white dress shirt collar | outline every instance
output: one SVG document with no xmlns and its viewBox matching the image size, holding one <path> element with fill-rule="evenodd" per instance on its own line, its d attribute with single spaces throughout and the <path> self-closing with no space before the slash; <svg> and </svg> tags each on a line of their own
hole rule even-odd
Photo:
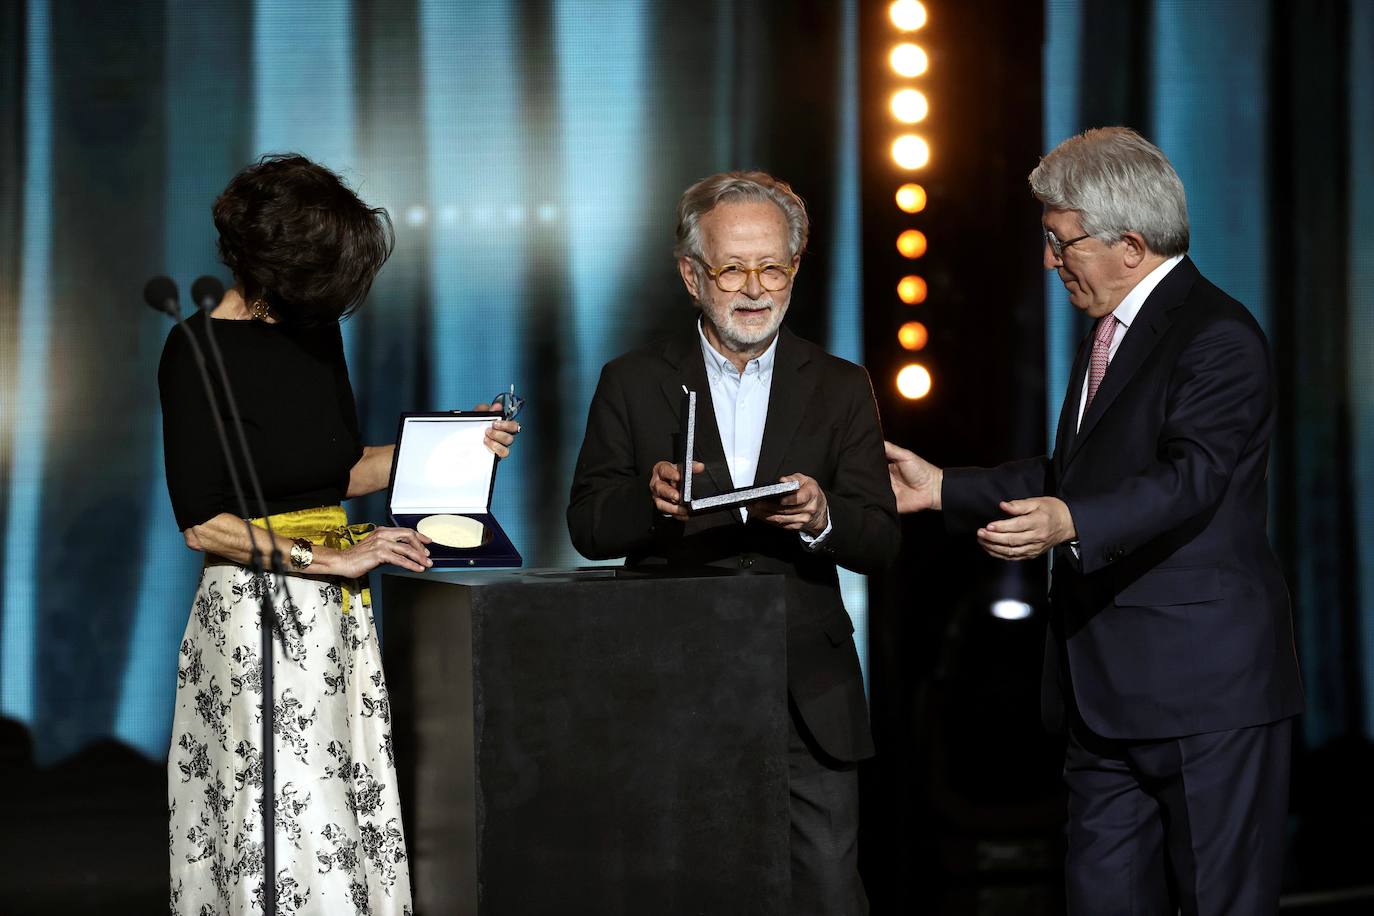
<svg viewBox="0 0 1374 916">
<path fill-rule="evenodd" d="M 717 351 L 705 335 L 701 319 L 698 320 L 698 330 L 702 350 L 707 368 L 736 378 L 748 372 L 770 372 L 774 364 L 778 340 L 780 333 L 775 334 L 773 341 L 763 353 L 747 363 L 743 372 L 736 369 L 730 359 Z"/>
<path fill-rule="evenodd" d="M 1182 256 L 1174 256 L 1160 264 L 1135 285 L 1111 314 L 1116 319 L 1108 353 L 1108 361 L 1114 358 L 1132 324 L 1135 320 L 1141 308 L 1149 296 L 1168 273 L 1182 260 Z M 1077 418 L 1079 429 L 1087 407 L 1087 396 L 1091 367 L 1091 363 L 1084 372 Z"/>
<path fill-rule="evenodd" d="M 1183 255 L 1177 255 L 1165 260 L 1136 284 L 1111 314 L 1123 325 L 1127 328 L 1131 326 L 1144 303 L 1152 292 L 1164 278 L 1182 259 Z"/>
</svg>

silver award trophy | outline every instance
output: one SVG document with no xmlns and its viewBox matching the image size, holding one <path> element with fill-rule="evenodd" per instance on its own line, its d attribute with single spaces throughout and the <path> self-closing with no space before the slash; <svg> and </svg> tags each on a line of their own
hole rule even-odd
<svg viewBox="0 0 1374 916">
<path fill-rule="evenodd" d="M 692 467 L 695 460 L 695 438 L 697 394 L 683 386 L 682 430 L 683 456 L 681 493 L 683 502 L 692 513 L 697 513 L 738 507 L 754 501 L 781 495 L 798 490 L 800 485 L 799 481 L 788 481 L 734 489 L 708 496 L 693 497 L 694 476 Z"/>
</svg>

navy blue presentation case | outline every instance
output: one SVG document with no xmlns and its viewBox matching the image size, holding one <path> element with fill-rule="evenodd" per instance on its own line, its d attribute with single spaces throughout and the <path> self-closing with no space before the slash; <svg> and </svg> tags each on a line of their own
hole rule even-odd
<svg viewBox="0 0 1374 916">
<path fill-rule="evenodd" d="M 506 568 L 522 566 L 521 555 L 490 509 L 498 458 L 484 445 L 485 430 L 503 415 L 499 412 L 452 411 L 403 413 L 400 418 L 389 488 L 388 506 L 392 525 L 414 529 L 423 519 L 436 513 L 472 517 L 486 528 L 484 543 L 473 548 L 455 548 L 433 543 L 426 545 L 435 569 L 474 568 Z"/>
</svg>

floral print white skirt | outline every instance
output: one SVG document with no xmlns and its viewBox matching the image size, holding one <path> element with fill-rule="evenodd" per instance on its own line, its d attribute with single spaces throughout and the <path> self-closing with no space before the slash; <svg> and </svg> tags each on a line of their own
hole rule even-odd
<svg viewBox="0 0 1374 916">
<path fill-rule="evenodd" d="M 268 580 L 228 562 L 205 567 L 180 649 L 176 707 L 168 765 L 170 825 L 171 912 L 177 916 L 233 916 L 263 912 L 262 753 L 262 680 L 258 596 L 269 587 L 283 624 L 274 641 L 276 911 L 282 914 L 409 916 L 411 894 L 391 740 L 389 703 L 371 613 L 358 592 L 346 592 L 339 580 L 293 576 Z"/>
</svg>

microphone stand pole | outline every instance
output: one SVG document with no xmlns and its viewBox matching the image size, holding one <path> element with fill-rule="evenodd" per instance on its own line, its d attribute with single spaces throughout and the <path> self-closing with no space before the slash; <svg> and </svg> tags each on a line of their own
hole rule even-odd
<svg viewBox="0 0 1374 916">
<path fill-rule="evenodd" d="M 225 365 L 213 331 L 213 319 L 206 308 L 196 303 L 205 313 L 206 336 L 225 396 L 230 416 L 249 481 L 270 541 L 270 569 L 265 571 L 255 540 L 251 542 L 251 573 L 261 577 L 262 585 L 258 596 L 260 612 L 260 655 L 262 663 L 262 754 L 263 885 L 264 914 L 276 915 L 275 796 L 275 735 L 274 648 L 272 632 L 280 626 L 272 598 L 272 580 L 268 572 L 277 576 L 283 590 L 287 610 L 294 607 L 267 506 L 245 436 L 241 419 L 231 390 Z"/>
<path fill-rule="evenodd" d="M 259 596 L 262 674 L 262 803 L 264 862 L 262 883 L 264 914 L 276 916 L 275 862 L 274 707 L 272 630 L 277 621 L 271 595 L 271 582 L 265 573 L 261 554 L 249 519 L 251 515 L 208 370 L 204 353 L 191 330 L 182 317 L 180 309 L 172 298 L 165 301 L 159 309 L 171 316 L 188 341 L 199 373 L 222 452 L 226 459 L 232 488 L 249 540 L 250 570 L 254 576 L 263 576 Z M 229 385 L 222 357 L 214 337 L 208 308 L 205 314 L 206 332 L 250 482 L 272 545 L 270 557 L 273 572 L 282 572 L 280 552 L 276 545 L 262 492 L 247 446 L 240 418 Z M 281 582 L 288 604 L 292 602 L 284 575 Z"/>
</svg>

